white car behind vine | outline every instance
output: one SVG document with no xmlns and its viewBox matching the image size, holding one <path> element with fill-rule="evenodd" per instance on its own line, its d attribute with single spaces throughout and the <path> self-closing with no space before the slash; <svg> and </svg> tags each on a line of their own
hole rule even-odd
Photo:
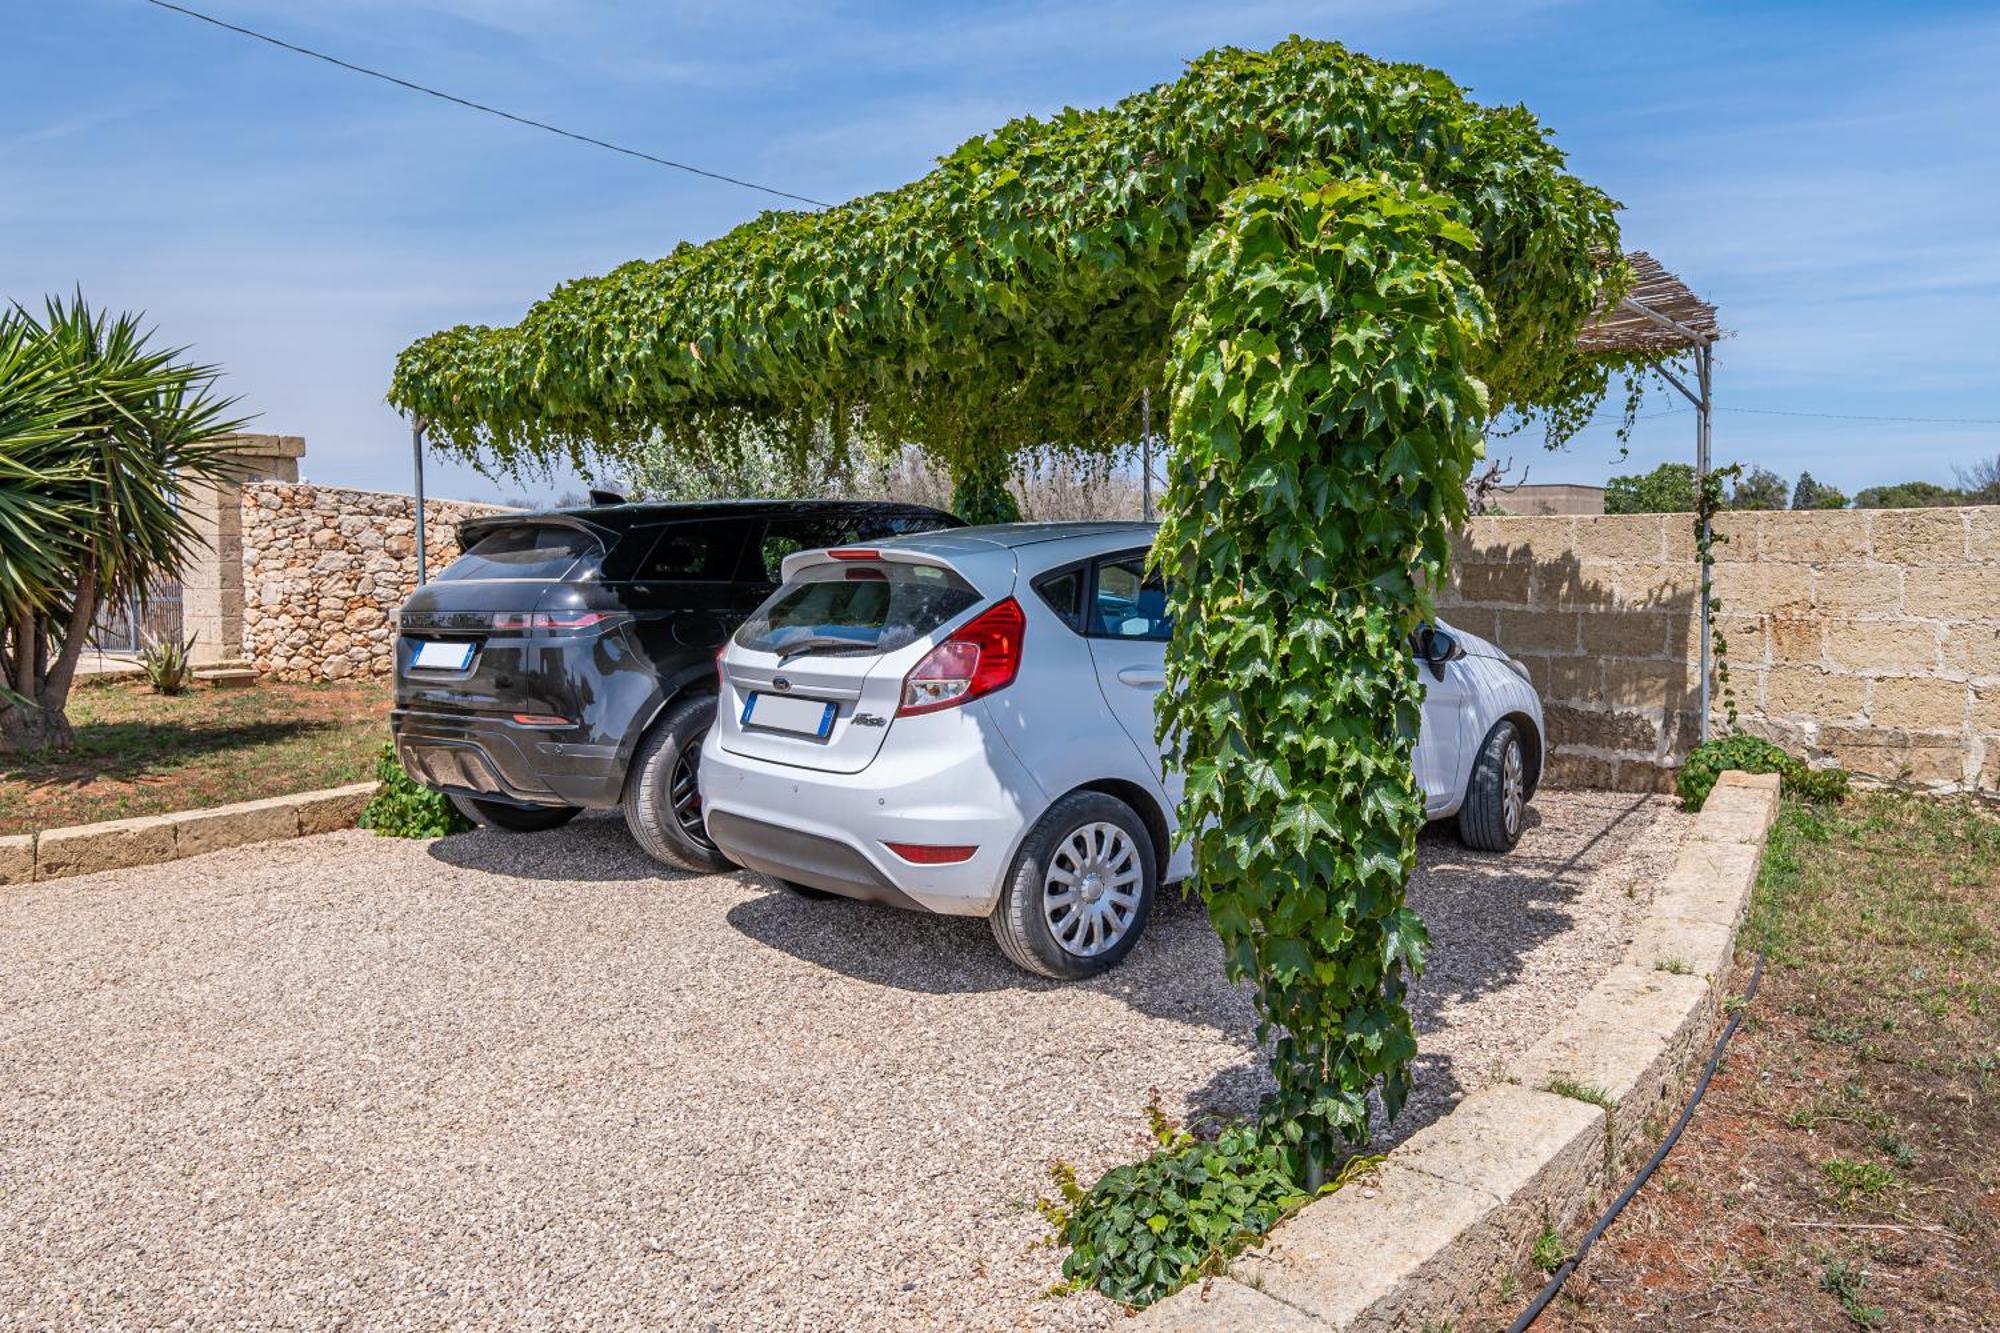
<svg viewBox="0 0 2000 1333">
<path fill-rule="evenodd" d="M 807 896 L 836 895 L 941 913 L 987 917 L 1004 952 L 1021 967 L 1051 978 L 1078 979 L 1116 965 L 1139 941 L 1159 887 L 1189 874 L 1189 851 L 1173 847 L 1179 777 L 1163 773 L 1153 716 L 1170 628 L 1164 588 L 1143 569 L 1152 525 L 1074 522 L 963 529 L 789 556 L 782 585 L 734 635 L 719 658 L 720 704 L 698 770 L 706 831 L 726 856 Z M 1543 760 L 1543 713 L 1523 666 L 1486 641 L 1437 624 L 1413 642 L 1426 688 L 1414 765 L 1431 819 L 1453 818 L 1469 847 L 1504 852 L 1519 839 Z"/>
</svg>

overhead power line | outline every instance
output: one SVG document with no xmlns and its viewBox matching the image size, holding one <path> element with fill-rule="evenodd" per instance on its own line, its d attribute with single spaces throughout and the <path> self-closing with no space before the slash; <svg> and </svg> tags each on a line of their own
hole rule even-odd
<svg viewBox="0 0 2000 1333">
<path fill-rule="evenodd" d="M 2000 418 L 1864 415 L 1781 410 L 1719 405 L 1715 410 L 1764 415 L 1872 422 L 1893 423 L 2000 425 Z"/>
<path fill-rule="evenodd" d="M 831 207 L 826 202 L 627 147 L 464 98 L 253 30 L 165 0 L 144 0 L 148 4 L 353 72 L 532 128 L 676 170 L 817 207 Z"/>
</svg>

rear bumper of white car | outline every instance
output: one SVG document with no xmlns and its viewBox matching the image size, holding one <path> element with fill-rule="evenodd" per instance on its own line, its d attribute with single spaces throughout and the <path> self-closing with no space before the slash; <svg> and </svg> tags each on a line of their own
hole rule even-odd
<svg viewBox="0 0 2000 1333">
<path fill-rule="evenodd" d="M 991 913 L 1021 837 L 1046 804 L 1046 797 L 987 720 L 980 703 L 940 713 L 897 719 L 877 758 L 860 774 L 833 773 L 736 754 L 722 747 L 722 726 L 712 729 L 703 747 L 699 776 L 707 831 L 722 853 L 750 869 L 841 895 L 945 914 L 983 916 Z M 977 849 L 967 860 L 951 864 L 915 865 L 888 849 L 891 843 L 930 847 L 969 846 Z"/>
</svg>

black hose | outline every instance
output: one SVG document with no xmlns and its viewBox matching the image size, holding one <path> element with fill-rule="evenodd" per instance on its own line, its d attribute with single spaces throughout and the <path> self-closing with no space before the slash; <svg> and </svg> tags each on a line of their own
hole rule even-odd
<svg viewBox="0 0 2000 1333">
<path fill-rule="evenodd" d="M 1597 1240 L 1651 1176 L 1675 1145 L 1702 1099 L 1728 1043 L 1737 1029 L 1750 999 L 1756 994 L 1767 952 L 1760 948 L 1752 976 L 1739 1006 L 1719 1036 L 1687 1104 L 1661 1145 L 1585 1236 L 1578 1247 L 1553 1274 L 1531 1303 L 1510 1327 L 1509 1333 L 1521 1333 L 1533 1325 Z"/>
</svg>

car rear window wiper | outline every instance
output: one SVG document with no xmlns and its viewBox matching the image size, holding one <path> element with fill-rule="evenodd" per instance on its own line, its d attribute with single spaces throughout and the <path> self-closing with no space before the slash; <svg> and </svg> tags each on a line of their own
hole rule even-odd
<svg viewBox="0 0 2000 1333">
<path fill-rule="evenodd" d="M 850 654 L 859 653 L 873 653 L 877 651 L 876 645 L 860 643 L 850 639 L 827 637 L 814 637 L 779 651 L 780 663 L 802 655 L 837 651 Z"/>
</svg>

